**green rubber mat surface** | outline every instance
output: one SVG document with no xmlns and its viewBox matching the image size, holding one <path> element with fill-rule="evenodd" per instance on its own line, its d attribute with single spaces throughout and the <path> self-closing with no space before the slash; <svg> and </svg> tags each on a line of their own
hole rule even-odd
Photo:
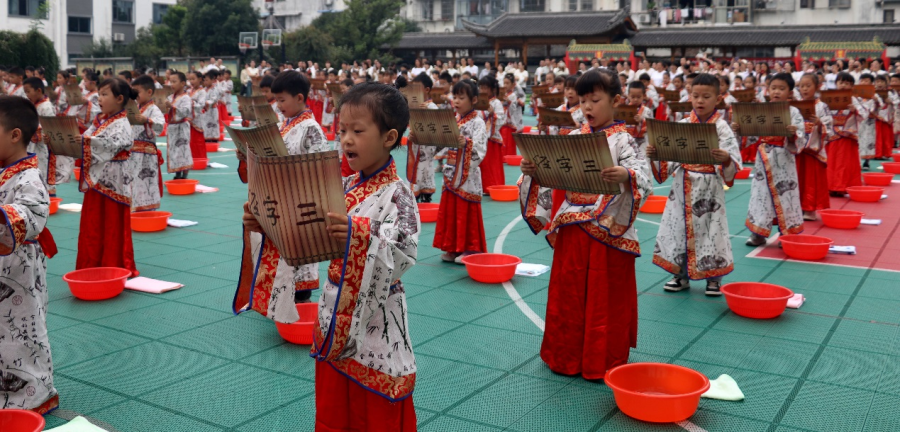
<svg viewBox="0 0 900 432">
<path fill-rule="evenodd" d="M 636 261 L 640 335 L 631 362 L 668 362 L 693 368 L 714 379 L 724 372 L 734 377 L 746 395 L 745 402 L 703 401 L 688 425 L 654 425 L 633 420 L 617 410 L 612 393 L 604 384 L 552 374 L 538 357 L 545 311 L 549 276 L 515 277 L 507 288 L 470 281 L 463 267 L 440 262 L 439 251 L 431 247 L 435 224 L 422 224 L 418 264 L 404 277 L 409 300 L 410 328 L 419 368 L 414 399 L 421 431 L 450 432 L 507 431 L 536 432 L 713 430 L 717 431 L 897 431 L 900 416 L 900 273 L 749 258 L 744 225 L 751 180 L 740 180 L 725 194 L 736 265 L 725 281 L 763 281 L 787 286 L 808 297 L 805 305 L 774 320 L 749 320 L 730 313 L 722 299 L 704 297 L 701 283 L 695 282 L 692 290 L 673 294 L 661 290 L 670 276 L 650 261 L 660 215 L 641 213 L 636 223 L 644 255 Z M 189 173 L 204 185 L 220 188 L 216 193 L 181 196 L 164 195 L 162 209 L 199 225 L 156 233 L 133 233 L 136 258 L 141 275 L 185 284 L 182 289 L 160 295 L 129 292 L 101 303 L 75 300 L 60 277 L 74 268 L 80 214 L 61 210 L 48 222 L 61 252 L 48 264 L 50 337 L 62 407 L 125 431 L 313 431 L 314 413 L 314 363 L 305 347 L 288 344 L 279 337 L 273 323 L 251 312 L 237 317 L 229 311 L 240 261 L 242 208 L 247 188 L 238 181 L 234 152 L 210 153 L 210 160 L 230 167 Z M 528 263 L 551 264 L 552 253 L 542 236 L 533 236 L 519 216 L 518 203 L 483 200 L 483 213 L 489 249 L 515 254 Z M 83 200 L 72 183 L 59 186 L 59 194 L 66 204 Z M 394 153 L 402 176 L 407 155 L 403 148 Z M 506 167 L 507 184 L 514 184 L 518 167 Z M 51 414 L 47 418 L 49 428 L 65 422 Z M 669 183 L 656 186 L 656 194 L 668 194 Z M 510 295 L 525 299 L 521 309 Z M 221 147 L 234 149 L 227 140 Z"/>
</svg>

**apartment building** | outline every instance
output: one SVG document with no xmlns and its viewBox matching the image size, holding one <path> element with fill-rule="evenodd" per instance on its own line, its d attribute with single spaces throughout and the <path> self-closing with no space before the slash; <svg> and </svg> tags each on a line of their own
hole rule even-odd
<svg viewBox="0 0 900 432">
<path fill-rule="evenodd" d="M 344 0 L 275 0 L 271 1 L 259 0 L 254 0 L 253 4 L 260 12 L 263 17 L 267 17 L 272 14 L 284 30 L 291 31 L 310 24 L 316 18 L 322 14 L 340 11 L 345 8 Z"/>
</svg>

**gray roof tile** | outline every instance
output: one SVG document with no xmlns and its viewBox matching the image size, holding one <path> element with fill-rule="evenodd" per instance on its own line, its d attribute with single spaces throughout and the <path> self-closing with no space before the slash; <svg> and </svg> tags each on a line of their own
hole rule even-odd
<svg viewBox="0 0 900 432">
<path fill-rule="evenodd" d="M 829 25 L 825 26 L 744 26 L 710 27 L 691 27 L 656 29 L 642 29 L 629 40 L 637 49 L 653 47 L 675 47 L 740 46 L 795 46 L 804 42 L 807 36 L 813 42 L 850 42 L 871 41 L 877 35 L 884 44 L 895 45 L 900 44 L 900 25 Z"/>
</svg>

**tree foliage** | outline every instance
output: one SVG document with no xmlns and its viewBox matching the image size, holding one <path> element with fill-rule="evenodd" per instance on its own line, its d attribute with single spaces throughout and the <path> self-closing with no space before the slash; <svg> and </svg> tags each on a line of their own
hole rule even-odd
<svg viewBox="0 0 900 432">
<path fill-rule="evenodd" d="M 183 23 L 182 30 L 183 38 L 192 54 L 217 56 L 224 55 L 238 55 L 237 39 L 239 32 L 259 30 L 258 12 L 252 5 L 250 0 L 186 0 L 182 3 L 186 8 L 186 14 Z"/>
<path fill-rule="evenodd" d="M 161 24 L 153 25 L 151 29 L 155 45 L 163 55 L 174 56 L 184 56 L 187 54 L 183 31 L 188 8 L 182 5 L 171 5 L 163 16 Z"/>
<path fill-rule="evenodd" d="M 332 47 L 334 40 L 330 35 L 319 30 L 315 27 L 311 25 L 283 35 L 287 59 L 301 59 L 310 61 L 323 62 L 327 60 L 332 60 Z"/>
<path fill-rule="evenodd" d="M 0 64 L 9 66 L 14 65 L 22 67 L 29 66 L 44 66 L 48 75 L 55 75 L 59 67 L 59 59 L 52 41 L 38 30 L 31 30 L 25 34 L 8 31 L 0 31 Z"/>
<path fill-rule="evenodd" d="M 355 59 L 377 58 L 386 61 L 391 57 L 380 50 L 383 45 L 394 45 L 399 41 L 407 26 L 405 20 L 397 18 L 401 8 L 404 4 L 404 0 L 347 0 L 345 10 L 335 13 L 324 14 L 313 21 L 312 26 L 330 35 L 334 41 L 331 60 L 335 62 L 351 61 Z"/>
</svg>

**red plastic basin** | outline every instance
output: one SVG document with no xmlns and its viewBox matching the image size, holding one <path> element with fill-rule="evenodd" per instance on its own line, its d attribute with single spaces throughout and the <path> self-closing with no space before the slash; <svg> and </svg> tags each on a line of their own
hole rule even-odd
<svg viewBox="0 0 900 432">
<path fill-rule="evenodd" d="M 124 289 L 126 280 L 131 274 L 130 270 L 112 267 L 99 267 L 79 270 L 70 272 L 63 276 L 63 280 L 67 282 L 72 293 L 77 299 L 92 301 L 109 299 L 121 294 Z"/>
<path fill-rule="evenodd" d="M 668 423 L 682 421 L 692 416 L 697 410 L 701 394 L 707 391 L 710 386 L 708 378 L 699 372 L 682 366 L 659 363 L 633 363 L 616 367 L 608 371 L 603 382 L 612 389 L 617 406 L 624 414 L 639 420 L 657 423 Z"/>
<path fill-rule="evenodd" d="M 210 153 L 218 152 L 220 145 L 218 142 L 214 143 L 210 142 L 208 142 L 204 145 L 206 145 L 206 150 L 209 154 Z"/>
<path fill-rule="evenodd" d="M 839 229 L 854 229 L 859 226 L 864 213 L 850 210 L 832 209 L 827 209 L 818 211 L 822 219 L 823 224 L 829 227 Z"/>
<path fill-rule="evenodd" d="M 647 198 L 644 204 L 640 207 L 640 212 L 646 213 L 659 214 L 663 213 L 666 205 L 667 200 L 667 196 L 663 195 L 652 195 Z"/>
<path fill-rule="evenodd" d="M 299 315 L 299 319 L 296 323 L 288 324 L 280 323 L 276 321 L 276 328 L 280 336 L 287 341 L 294 344 L 303 345 L 311 345 L 313 341 L 313 331 L 314 323 L 317 318 L 318 303 L 303 303 L 295 305 Z"/>
<path fill-rule="evenodd" d="M 735 174 L 735 179 L 748 179 L 752 171 L 752 168 L 743 168 Z"/>
<path fill-rule="evenodd" d="M 532 128 L 531 126 L 524 126 L 523 129 L 523 133 L 530 133 Z"/>
<path fill-rule="evenodd" d="M 327 140 L 330 141 L 334 141 L 335 139 L 336 134 L 331 132 L 327 132 L 326 135 Z"/>
<path fill-rule="evenodd" d="M 55 197 L 51 197 L 50 199 L 49 212 L 50 215 L 57 213 L 60 203 L 63 201 L 62 198 Z"/>
<path fill-rule="evenodd" d="M 45 425 L 45 420 L 41 415 L 29 410 L 15 409 L 2 409 L 0 412 L 0 431 L 21 432 L 38 432 L 42 431 Z"/>
<path fill-rule="evenodd" d="M 165 230 L 167 225 L 168 218 L 171 217 L 172 213 L 161 211 L 148 211 L 146 212 L 137 212 L 131 214 L 131 226 L 132 230 L 140 232 L 153 232 Z"/>
<path fill-rule="evenodd" d="M 420 217 L 420 221 L 424 223 L 431 222 L 436 222 L 438 215 L 439 203 L 419 203 L 418 208 Z"/>
<path fill-rule="evenodd" d="M 893 162 L 900 162 L 900 153 L 895 153 L 891 155 Z"/>
<path fill-rule="evenodd" d="M 900 174 L 900 162 L 884 162 L 880 165 L 882 166 L 885 173 L 898 174 Z"/>
<path fill-rule="evenodd" d="M 408 143 L 408 138 L 405 136 L 401 138 L 401 146 L 406 146 Z"/>
<path fill-rule="evenodd" d="M 491 198 L 496 201 L 516 201 L 519 196 L 519 191 L 518 186 L 512 185 L 500 185 L 488 187 L 488 191 Z"/>
<path fill-rule="evenodd" d="M 863 173 L 862 175 L 864 183 L 869 186 L 889 186 L 894 177 L 894 174 L 886 173 Z"/>
<path fill-rule="evenodd" d="M 505 155 L 504 157 L 504 161 L 507 165 L 514 166 L 520 166 L 523 156 L 519 155 Z"/>
<path fill-rule="evenodd" d="M 73 174 L 76 181 L 80 181 L 81 175 L 81 168 L 77 167 L 76 166 L 73 170 Z"/>
<path fill-rule="evenodd" d="M 193 165 L 192 169 L 195 170 L 204 170 L 208 167 L 209 159 L 207 158 L 194 158 L 193 161 Z"/>
<path fill-rule="evenodd" d="M 727 284 L 721 287 L 721 291 L 724 295 L 729 308 L 737 315 L 757 319 L 770 319 L 781 315 L 784 311 L 788 301 L 794 294 L 792 290 L 781 286 L 771 284 L 754 282 L 737 282 Z"/>
<path fill-rule="evenodd" d="M 511 280 L 515 273 L 517 265 L 521 263 L 521 259 L 513 255 L 488 253 L 465 256 L 462 260 L 466 267 L 468 274 L 473 280 L 484 283 L 496 284 L 505 282 Z"/>
<path fill-rule="evenodd" d="M 864 202 L 879 202 L 884 191 L 884 187 L 866 186 L 854 186 L 846 188 L 851 201 Z"/>
<path fill-rule="evenodd" d="M 818 260 L 824 258 L 828 253 L 829 248 L 833 243 L 832 239 L 825 237 L 811 235 L 793 234 L 779 237 L 784 253 L 792 258 L 802 260 Z"/>
<path fill-rule="evenodd" d="M 172 180 L 166 181 L 164 183 L 169 194 L 174 195 L 189 195 L 194 193 L 196 186 L 199 182 L 199 180 L 191 179 L 180 179 L 176 180 Z"/>
</svg>

